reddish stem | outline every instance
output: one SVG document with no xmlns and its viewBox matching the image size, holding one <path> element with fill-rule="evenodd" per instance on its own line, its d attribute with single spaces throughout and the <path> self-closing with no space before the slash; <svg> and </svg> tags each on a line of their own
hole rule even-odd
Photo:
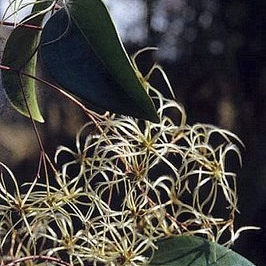
<svg viewBox="0 0 266 266">
<path fill-rule="evenodd" d="M 81 103 L 69 94 L 62 90 L 62 89 L 47 81 L 32 75 L 19 70 L 15 68 L 3 65 L 0 65 L 0 69 L 5 70 L 12 71 L 20 75 L 21 75 L 37 80 L 37 81 L 42 83 L 46 85 L 60 93 L 65 97 L 69 99 L 79 106 L 82 109 L 86 112 L 88 112 L 88 109 Z"/>
<path fill-rule="evenodd" d="M 3 21 L 1 22 L 0 23 L 1 24 L 7 26 L 17 27 L 21 27 L 30 29 L 37 30 L 41 31 L 43 29 L 42 27 L 30 24 L 26 24 L 22 23 L 23 24 L 18 24 L 11 22 Z"/>
</svg>

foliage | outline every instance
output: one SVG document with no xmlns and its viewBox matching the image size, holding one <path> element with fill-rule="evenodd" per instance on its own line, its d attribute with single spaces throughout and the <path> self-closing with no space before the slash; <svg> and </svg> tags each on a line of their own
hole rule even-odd
<svg viewBox="0 0 266 266">
<path fill-rule="evenodd" d="M 40 31 L 25 27 L 18 27 L 13 30 L 10 36 L 5 47 L 2 60 L 2 63 L 6 66 L 13 68 L 18 71 L 5 71 L 2 74 L 3 86 L 13 107 L 23 114 L 29 116 L 29 112 L 33 118 L 39 122 L 43 122 L 43 119 L 39 110 L 35 90 L 35 80 L 19 73 L 20 70 L 30 75 L 36 75 L 36 71 L 37 57 L 36 50 L 39 44 Z M 26 19 L 31 26 L 41 26 L 44 14 L 40 14 L 39 16 Z M 38 11 L 40 5 L 36 5 L 33 9 L 33 13 Z M 20 48 L 17 49 L 18 44 L 20 44 Z M 46 5 L 41 5 L 43 9 Z"/>
<path fill-rule="evenodd" d="M 150 264 L 151 266 L 160 265 L 168 266 L 185 265 L 215 265 L 224 266 L 233 265 L 252 266 L 253 264 L 248 261 L 244 258 L 231 250 L 224 247 L 214 242 L 210 242 L 200 237 L 184 236 L 179 236 L 174 238 L 168 239 L 163 239 L 158 242 L 158 252 L 156 252 Z"/>
<path fill-rule="evenodd" d="M 56 82 L 75 95 L 85 101 L 96 103 L 96 107 L 116 111 L 102 103 L 111 99 L 101 97 L 95 102 L 83 94 L 87 84 L 98 82 L 102 85 L 96 88 L 94 94 L 104 86 L 115 92 L 111 85 L 123 86 L 119 97 L 125 96 L 125 103 L 134 95 L 136 109 L 132 111 L 132 104 L 116 114 L 107 113 L 100 115 L 89 110 L 78 100 L 52 84 L 24 71 L 24 64 L 11 66 L 2 66 L 3 81 L 12 72 L 21 81 L 21 76 L 36 79 L 54 88 L 80 106 L 88 116 L 89 122 L 83 126 L 76 136 L 76 149 L 60 146 L 56 152 L 54 163 L 46 154 L 34 122 L 35 117 L 31 113 L 31 107 L 37 108 L 36 101 L 33 105 L 26 101 L 26 108 L 32 120 L 41 150 L 39 169 L 32 183 L 19 184 L 12 171 L 1 162 L 0 191 L 0 241 L 1 265 L 9 266 L 21 263 L 28 265 L 41 265 L 45 262 L 60 265 L 168 265 L 191 264 L 191 260 L 198 264 L 197 258 L 202 259 L 201 254 L 194 255 L 192 251 L 199 250 L 204 254 L 202 265 L 224 261 L 233 265 L 253 265 L 240 256 L 215 243 L 220 243 L 227 247 L 231 246 L 245 227 L 235 231 L 234 224 L 237 208 L 236 175 L 229 165 L 231 161 L 237 159 L 241 163 L 241 155 L 238 147 L 243 145 L 239 138 L 231 132 L 210 125 L 202 124 L 188 125 L 185 109 L 173 99 L 166 98 L 147 81 L 154 70 L 159 70 L 173 95 L 173 92 L 166 75 L 160 66 L 154 65 L 148 75 L 143 77 L 137 68 L 136 57 L 148 48 L 139 52 L 129 60 L 117 35 L 117 41 L 122 63 L 117 69 L 116 62 L 109 58 L 111 43 L 106 50 L 94 50 L 95 46 L 87 38 L 86 28 L 90 23 L 82 24 L 85 20 L 77 21 L 87 3 L 94 4 L 97 11 L 111 21 L 105 8 L 99 0 L 88 1 L 74 0 L 48 20 L 41 43 L 41 54 L 51 68 Z M 94 59 L 93 63 L 84 65 L 91 71 L 95 71 L 96 80 L 85 79 L 83 86 L 75 87 L 79 80 L 74 76 L 73 86 L 70 78 L 62 74 L 60 63 L 53 50 L 59 47 L 63 47 L 62 59 L 64 64 L 73 59 L 75 63 L 70 63 L 66 68 L 69 74 L 79 70 L 83 57 L 73 57 L 65 51 L 67 44 L 75 45 L 76 41 L 84 52 L 87 48 Z M 54 36 L 55 25 L 59 16 L 63 16 L 66 30 L 62 32 L 63 26 Z M 12 50 L 17 40 L 17 31 L 25 26 L 19 25 L 10 41 Z M 52 53 L 55 57 L 56 67 L 52 67 L 47 59 Z M 10 85 L 6 86 L 7 93 L 13 89 L 17 82 L 12 84 L 12 79 L 8 78 Z M 25 21 L 30 22 L 40 15 L 44 15 L 42 11 L 29 17 Z M 22 94 L 25 100 L 24 85 L 20 85 L 14 89 Z M 143 116 L 138 114 L 140 106 L 150 109 Z M 102 26 L 107 31 L 115 29 L 112 24 Z M 72 31 L 75 43 L 67 35 L 67 30 Z M 48 1 L 48 11 L 57 2 Z M 141 87 L 131 87 L 130 83 L 137 82 Z M 30 56 L 26 55 L 26 62 L 34 55 L 30 49 Z M 122 98 L 115 98 L 114 103 L 119 104 Z M 9 62 L 9 56 L 4 57 L 3 63 Z M 118 71 L 122 65 L 128 72 Z M 131 82 L 122 85 L 125 77 Z M 100 83 L 108 75 L 104 85 Z M 30 92 L 31 96 L 35 97 L 35 92 Z M 22 104 L 20 99 L 14 103 Z M 30 37 L 28 45 L 32 46 Z"/>
<path fill-rule="evenodd" d="M 129 59 L 121 42 L 108 12 L 102 1 L 96 0 L 87 1 L 81 0 L 69 1 L 67 6 L 63 5 L 47 22 L 41 34 L 41 42 L 39 43 L 40 33 L 34 29 L 22 26 L 25 21 L 36 26 L 41 26 L 44 15 L 44 10 L 53 8 L 57 1 L 48 0 L 35 3 L 32 13 L 28 18 L 24 19 L 21 23 L 13 32 L 7 43 L 4 53 L 2 63 L 10 71 L 2 71 L 2 76 L 4 88 L 11 103 L 21 113 L 43 123 L 36 98 L 34 77 L 36 70 L 36 53 L 40 50 L 44 70 L 48 72 L 54 80 L 53 84 L 58 84 L 68 92 L 91 105 L 97 110 L 105 110 L 128 115 L 156 122 L 158 118 L 152 102 L 148 96 Z M 14 49 L 18 43 L 23 43 L 22 49 Z M 42 10 L 36 13 L 36 9 Z"/>
</svg>

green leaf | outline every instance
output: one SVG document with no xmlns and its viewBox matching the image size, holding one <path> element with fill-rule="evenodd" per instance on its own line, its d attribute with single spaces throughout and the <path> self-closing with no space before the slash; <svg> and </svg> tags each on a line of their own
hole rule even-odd
<svg viewBox="0 0 266 266">
<path fill-rule="evenodd" d="M 104 4 L 99 0 L 74 0 L 69 3 L 67 12 L 63 9 L 57 12 L 46 24 L 42 34 L 42 46 L 40 51 L 43 64 L 53 79 L 64 89 L 85 102 L 99 109 L 106 110 L 116 113 L 128 115 L 157 122 L 158 118 L 152 101 L 141 84 L 120 40 L 114 25 Z"/>
<path fill-rule="evenodd" d="M 189 236 L 177 236 L 179 237 L 166 238 L 158 241 L 158 245 L 159 249 L 155 253 L 153 259 L 149 265 L 152 266 L 162 265 L 165 266 L 208 266 L 212 265 L 223 266 L 255 266 L 252 263 L 240 255 L 231 250 L 220 245 L 199 237 Z"/>
<path fill-rule="evenodd" d="M 2 82 L 7 96 L 13 107 L 22 114 L 28 117 L 32 116 L 33 119 L 40 122 L 44 122 L 43 118 L 40 112 L 38 105 L 35 88 L 35 80 L 33 79 L 19 74 L 19 70 L 30 75 L 35 76 L 36 74 L 36 67 L 37 57 L 36 52 L 40 39 L 40 31 L 38 30 L 17 26 L 12 32 L 7 41 L 3 54 L 2 65 L 18 70 L 18 72 L 7 70 L 2 70 Z M 27 20 L 27 24 L 37 26 L 41 26 L 44 16 L 43 14 Z M 45 8 L 50 3 L 45 1 L 41 6 L 41 4 L 35 5 L 31 13 L 34 13 Z"/>
</svg>

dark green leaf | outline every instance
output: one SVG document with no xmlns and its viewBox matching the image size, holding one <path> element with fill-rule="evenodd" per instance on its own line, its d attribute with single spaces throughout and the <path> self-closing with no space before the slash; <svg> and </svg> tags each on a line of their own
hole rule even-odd
<svg viewBox="0 0 266 266">
<path fill-rule="evenodd" d="M 169 266 L 208 266 L 212 265 L 223 266 L 255 266 L 252 263 L 240 255 L 234 252 L 230 249 L 224 247 L 216 243 L 211 242 L 199 237 L 185 236 L 180 236 L 176 237 L 168 238 L 158 241 L 158 245 L 159 249 L 155 253 L 154 257 L 149 265 L 152 266 L 158 265 Z"/>
<path fill-rule="evenodd" d="M 106 8 L 102 1 L 96 0 L 76 0 L 70 1 L 67 12 L 63 9 L 50 18 L 45 27 L 42 34 L 42 38 L 41 57 L 44 65 L 49 73 L 60 86 L 75 96 L 97 108 L 152 121 L 158 121 L 158 117 L 154 108 L 152 101 L 148 95 L 137 77 L 132 65 L 118 36 L 112 21 Z"/>
<path fill-rule="evenodd" d="M 9 38 L 5 47 L 3 55 L 2 64 L 15 69 L 26 73 L 35 76 L 36 72 L 36 60 L 37 62 L 36 49 L 38 47 L 40 36 L 40 32 L 37 30 L 19 26 L 14 29 Z M 15 109 L 24 115 L 29 117 L 29 110 L 33 119 L 40 122 L 44 121 L 39 110 L 35 89 L 35 80 L 18 74 L 20 73 L 7 70 L 2 70 L 2 77 L 3 87 L 5 90 L 6 94 L 12 105 Z M 41 26 L 44 15 L 40 15 L 31 19 L 27 20 L 27 24 L 37 26 Z M 33 8 L 33 12 L 36 12 L 48 6 L 49 2 L 45 2 L 43 5 L 38 4 Z"/>
</svg>

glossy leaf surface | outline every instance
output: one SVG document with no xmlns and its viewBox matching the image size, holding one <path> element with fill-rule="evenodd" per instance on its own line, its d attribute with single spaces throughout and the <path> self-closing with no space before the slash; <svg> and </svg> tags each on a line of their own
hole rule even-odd
<svg viewBox="0 0 266 266">
<path fill-rule="evenodd" d="M 7 41 L 3 54 L 2 65 L 4 65 L 26 73 L 35 76 L 36 72 L 36 64 L 37 60 L 36 49 L 38 46 L 40 39 L 40 31 L 38 30 L 19 26 L 13 30 Z M 38 106 L 35 88 L 35 80 L 31 78 L 21 75 L 17 72 L 6 70 L 2 70 L 2 77 L 3 87 L 9 100 L 14 108 L 25 116 L 29 117 L 29 110 L 33 119 L 40 122 L 44 122 Z M 41 26 L 43 19 L 43 15 L 40 15 L 31 19 L 27 20 L 27 24 L 37 26 Z M 42 5 L 38 4 L 33 8 L 32 13 L 34 13 L 47 7 L 50 2 L 45 2 Z"/>
<path fill-rule="evenodd" d="M 153 103 L 140 82 L 120 40 L 109 14 L 104 4 L 98 0 L 83 1 L 79 0 L 74 0 L 69 2 L 68 13 L 63 9 L 57 12 L 54 16 L 50 18 L 45 27 L 42 34 L 41 58 L 45 68 L 54 80 L 64 89 L 80 99 L 82 101 L 90 104 L 98 109 L 111 111 L 115 113 L 128 115 L 139 118 L 154 121 L 158 121 L 158 117 L 154 108 Z"/>
<path fill-rule="evenodd" d="M 158 245 L 159 249 L 155 253 L 154 257 L 149 265 L 154 266 L 160 265 L 167 266 L 208 266 L 212 265 L 223 266 L 255 266 L 251 262 L 235 252 L 218 244 L 211 242 L 199 237 L 187 236 L 179 236 L 165 239 L 158 241 Z"/>
</svg>

